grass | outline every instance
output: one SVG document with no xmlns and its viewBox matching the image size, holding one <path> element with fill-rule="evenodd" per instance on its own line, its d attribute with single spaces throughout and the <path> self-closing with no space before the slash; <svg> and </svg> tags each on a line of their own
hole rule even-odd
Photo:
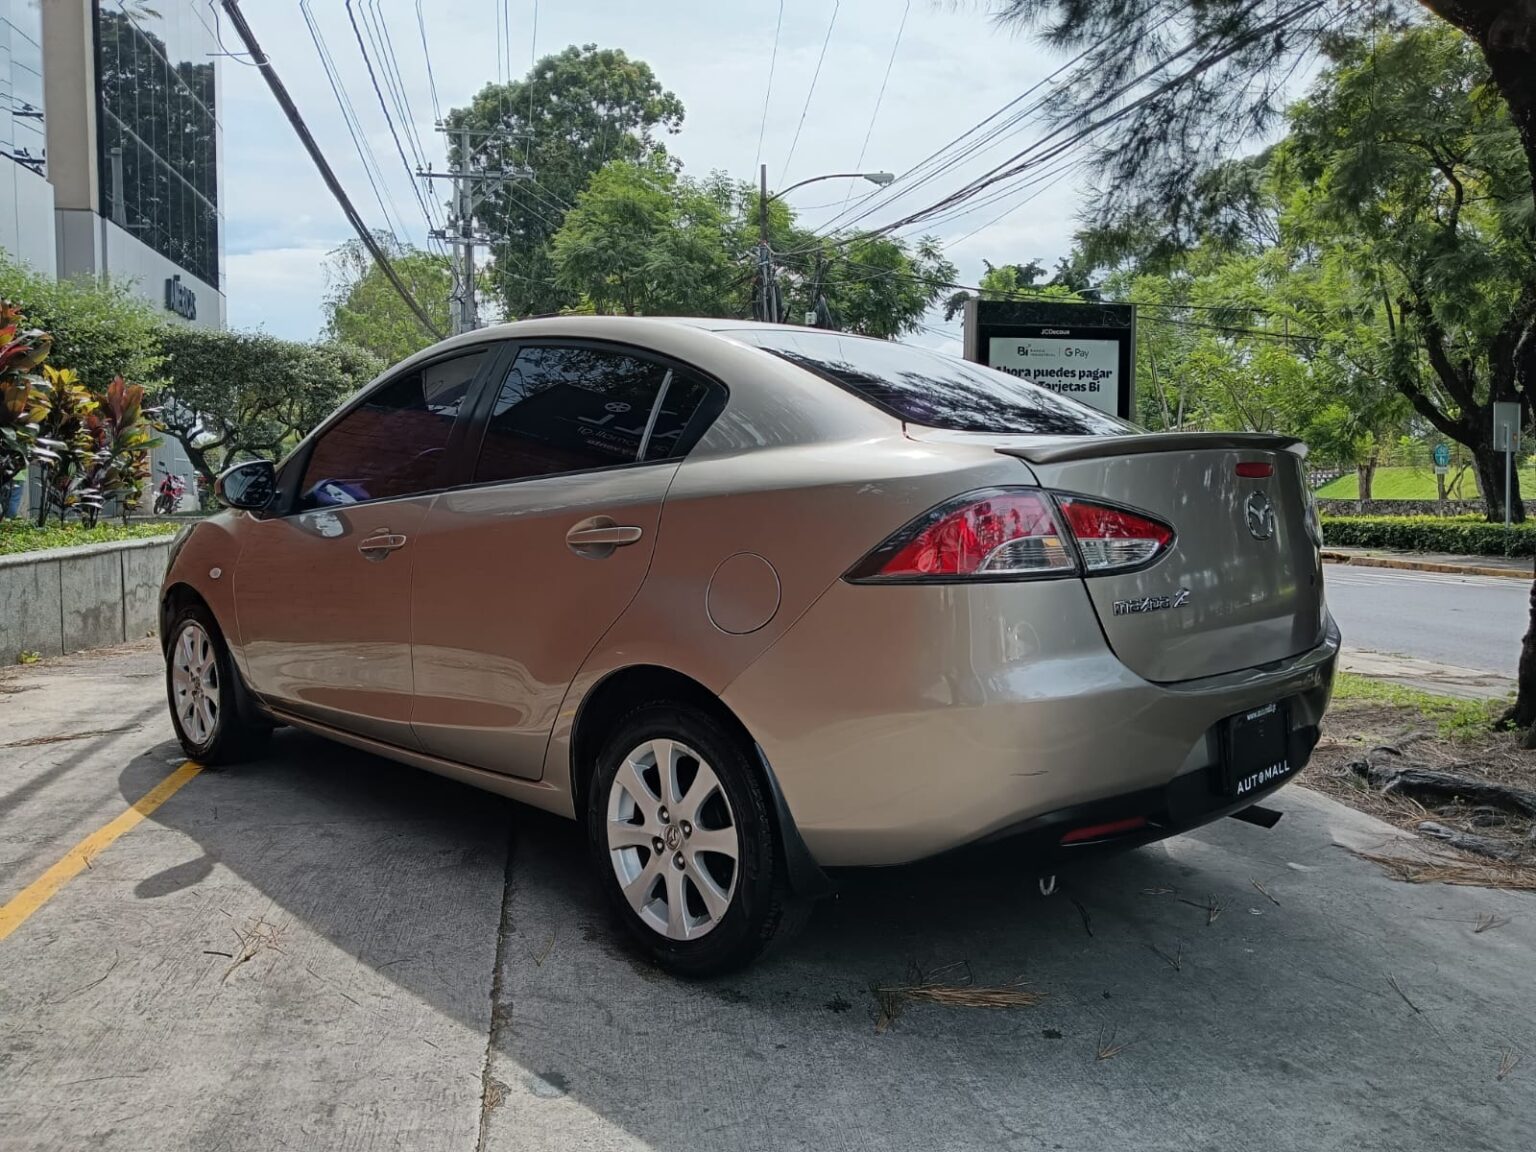
<svg viewBox="0 0 1536 1152">
<path fill-rule="evenodd" d="M 1335 678 L 1333 698 L 1335 702 L 1358 701 L 1386 704 L 1413 709 L 1426 719 L 1434 722 L 1442 735 L 1486 733 L 1504 707 L 1503 703 L 1495 700 L 1477 700 L 1437 695 L 1386 681 L 1341 671 Z"/>
<path fill-rule="evenodd" d="M 1377 468 L 1372 486 L 1373 500 L 1436 500 L 1438 493 L 1433 467 L 1388 466 Z M 1358 476 L 1353 470 L 1320 488 L 1316 493 L 1318 499 L 1354 500 L 1358 498 Z M 1476 483 L 1469 470 L 1462 476 L 1460 496 L 1452 494 L 1452 498 L 1477 500 Z M 1528 466 L 1517 469 L 1522 492 L 1536 491 L 1536 469 Z M 1448 482 L 1454 475 L 1454 471 L 1447 478 Z"/>
<path fill-rule="evenodd" d="M 70 523 L 63 526 L 53 523 L 42 529 L 28 520 L 0 520 L 0 555 L 16 554 L 89 544 L 167 536 L 178 530 L 176 525 L 161 523 L 145 523 L 126 525 L 114 521 L 89 528 L 77 523 Z"/>
</svg>

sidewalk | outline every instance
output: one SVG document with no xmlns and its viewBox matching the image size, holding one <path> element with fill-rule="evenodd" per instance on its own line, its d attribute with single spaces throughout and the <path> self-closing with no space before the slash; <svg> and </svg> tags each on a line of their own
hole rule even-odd
<svg viewBox="0 0 1536 1152">
<path fill-rule="evenodd" d="M 1528 557 L 1509 557 L 1410 552 L 1331 545 L 1325 545 L 1322 554 L 1324 561 L 1362 567 L 1374 567 L 1404 569 L 1451 575 L 1470 575 L 1505 577 L 1530 581 L 1533 577 L 1533 559 Z"/>
<path fill-rule="evenodd" d="M 1517 686 L 1514 679 L 1502 675 L 1394 654 L 1376 652 L 1346 647 L 1340 657 L 1340 670 L 1436 695 L 1473 699 L 1502 698 L 1513 692 Z"/>
</svg>

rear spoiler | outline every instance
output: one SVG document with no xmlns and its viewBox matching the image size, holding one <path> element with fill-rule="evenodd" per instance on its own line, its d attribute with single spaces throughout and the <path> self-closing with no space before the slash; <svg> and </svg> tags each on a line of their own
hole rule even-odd
<svg viewBox="0 0 1536 1152">
<path fill-rule="evenodd" d="M 1308 449 L 1304 442 L 1295 437 L 1274 434 L 1252 433 L 1192 432 L 1074 438 L 1070 440 L 1054 440 L 1034 446 L 998 447 L 996 451 L 1036 465 L 1187 450 L 1232 450 L 1289 451 L 1304 458 Z"/>
</svg>

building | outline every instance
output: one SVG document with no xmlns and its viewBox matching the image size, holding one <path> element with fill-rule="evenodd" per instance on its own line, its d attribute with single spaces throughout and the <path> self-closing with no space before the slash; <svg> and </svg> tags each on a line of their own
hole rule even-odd
<svg viewBox="0 0 1536 1152">
<path fill-rule="evenodd" d="M 38 271 L 59 277 L 104 276 L 131 286 L 175 322 L 222 328 L 227 314 L 223 287 L 222 132 L 218 117 L 221 47 L 216 6 L 205 0 L 0 0 L 0 227 L 0 250 Z M 174 441 L 156 451 L 155 464 L 191 478 L 192 468 Z"/>
</svg>

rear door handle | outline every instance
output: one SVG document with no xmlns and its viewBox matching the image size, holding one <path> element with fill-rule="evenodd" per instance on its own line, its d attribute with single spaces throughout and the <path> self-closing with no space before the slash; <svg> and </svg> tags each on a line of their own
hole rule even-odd
<svg viewBox="0 0 1536 1152">
<path fill-rule="evenodd" d="M 386 559 L 389 554 L 405 545 L 408 538 L 402 534 L 393 534 L 386 528 L 381 528 L 359 543 L 358 551 L 370 560 L 377 561 Z"/>
<path fill-rule="evenodd" d="M 607 517 L 600 516 L 579 522 L 568 531 L 565 538 L 568 545 L 577 555 L 589 558 L 604 558 L 612 554 L 616 548 L 636 543 L 642 539 L 643 531 L 640 527 L 620 525 Z"/>
</svg>

